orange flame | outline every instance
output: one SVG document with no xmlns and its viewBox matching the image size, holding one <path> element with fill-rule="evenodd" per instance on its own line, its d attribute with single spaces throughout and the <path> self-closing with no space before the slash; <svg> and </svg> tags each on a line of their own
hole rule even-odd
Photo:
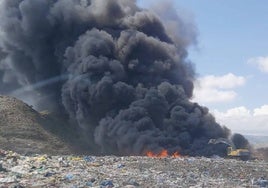
<svg viewBox="0 0 268 188">
<path fill-rule="evenodd" d="M 167 150 L 163 150 L 159 153 L 154 153 L 151 151 L 146 152 L 146 156 L 149 157 L 163 158 L 168 157 L 170 157 L 177 158 L 182 156 L 178 153 L 180 152 L 176 152 L 171 155 L 169 155 Z"/>
<path fill-rule="evenodd" d="M 172 154 L 172 157 L 177 158 L 182 156 L 178 153 L 180 152 L 176 152 Z"/>
</svg>

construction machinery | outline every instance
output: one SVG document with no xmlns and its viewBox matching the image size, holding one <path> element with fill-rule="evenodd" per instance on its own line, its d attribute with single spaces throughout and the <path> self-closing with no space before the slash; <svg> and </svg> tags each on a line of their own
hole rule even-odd
<svg viewBox="0 0 268 188">
<path fill-rule="evenodd" d="M 232 141 L 225 138 L 221 138 L 217 139 L 210 139 L 208 143 L 211 144 L 217 144 L 221 143 L 225 144 L 229 146 L 227 149 L 227 156 L 231 158 L 238 158 L 242 160 L 249 160 L 250 158 L 250 151 L 247 149 L 237 149 Z"/>
</svg>

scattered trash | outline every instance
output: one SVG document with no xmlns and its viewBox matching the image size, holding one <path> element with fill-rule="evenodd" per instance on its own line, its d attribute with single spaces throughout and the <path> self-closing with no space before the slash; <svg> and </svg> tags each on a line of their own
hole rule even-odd
<svg viewBox="0 0 268 188">
<path fill-rule="evenodd" d="M 0 166 L 0 172 L 6 172 L 8 171 L 4 168 L 3 167 L 1 163 Z"/>
<path fill-rule="evenodd" d="M 29 171 L 25 170 L 25 167 L 23 166 L 15 166 L 10 169 L 10 170 L 15 173 L 21 174 L 25 174 Z"/>
<path fill-rule="evenodd" d="M 68 167 L 69 165 L 69 164 L 64 157 L 60 157 L 58 158 L 59 166 L 64 167 Z"/>
<path fill-rule="evenodd" d="M 45 173 L 44 177 L 50 177 L 54 175 L 56 173 L 48 172 L 46 173 Z"/>
<path fill-rule="evenodd" d="M 83 159 L 80 157 L 71 157 L 71 160 L 74 161 L 79 161 Z"/>
<path fill-rule="evenodd" d="M 24 156 L 13 152 L 9 152 L 0 150 L 0 187 L 16 188 L 37 187 L 67 187 L 72 188 L 89 187 L 102 188 L 123 187 L 127 188 L 150 187 L 219 187 L 219 185 L 224 185 L 224 187 L 239 187 L 268 188 L 267 176 L 268 172 L 268 162 L 257 160 L 246 162 L 229 159 L 229 160 L 217 157 L 213 158 L 195 157 L 153 159 L 153 158 L 134 156 L 125 157 L 107 156 L 52 156 L 44 155 Z M 251 177 L 262 177 L 253 179 Z"/>
<path fill-rule="evenodd" d="M 93 186 L 96 181 L 96 179 L 95 178 L 91 178 L 86 182 L 86 186 L 89 187 L 93 187 Z"/>
<path fill-rule="evenodd" d="M 83 159 L 87 162 L 93 162 L 94 160 L 94 158 L 90 156 L 85 156 Z"/>
<path fill-rule="evenodd" d="M 16 182 L 16 178 L 14 177 L 7 177 L 5 178 L 0 178 L 0 183 L 9 183 Z"/>
<path fill-rule="evenodd" d="M 126 166 L 125 165 L 120 163 L 120 164 L 117 165 L 118 168 L 122 168 Z"/>
<path fill-rule="evenodd" d="M 136 179 L 132 178 L 130 178 L 123 184 L 126 185 L 131 185 L 136 186 L 140 186 L 139 183 L 136 182 Z"/>
<path fill-rule="evenodd" d="M 74 178 L 74 175 L 72 174 L 68 174 L 65 176 L 65 180 L 66 179 L 70 181 Z"/>
<path fill-rule="evenodd" d="M 257 186 L 258 184 L 260 188 L 267 188 L 268 186 L 268 180 L 265 180 L 264 177 L 262 177 L 258 179 L 256 183 Z"/>
<path fill-rule="evenodd" d="M 133 185 L 125 185 L 124 188 L 137 188 Z"/>
<path fill-rule="evenodd" d="M 19 184 L 16 185 L 15 185 L 11 188 L 23 188 L 25 187 Z"/>
<path fill-rule="evenodd" d="M 94 183 L 96 180 L 95 178 L 92 178 L 91 177 L 90 182 Z"/>
<path fill-rule="evenodd" d="M 87 182 L 86 185 L 87 186 L 92 187 L 93 185 L 94 184 L 90 181 L 91 182 Z"/>
<path fill-rule="evenodd" d="M 42 161 L 40 162 L 45 161 L 47 160 L 46 157 L 47 156 L 39 156 L 41 157 L 37 157 L 36 160 L 37 161 Z"/>
<path fill-rule="evenodd" d="M 2 157 L 6 156 L 7 152 L 8 151 L 2 150 L 0 148 L 0 156 Z"/>
<path fill-rule="evenodd" d="M 114 187 L 113 182 L 110 180 L 105 180 L 101 182 L 100 187 L 103 188 L 110 188 Z"/>
</svg>

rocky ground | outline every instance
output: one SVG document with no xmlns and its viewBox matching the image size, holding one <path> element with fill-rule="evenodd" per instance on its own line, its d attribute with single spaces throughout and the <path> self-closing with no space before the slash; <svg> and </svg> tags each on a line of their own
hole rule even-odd
<svg viewBox="0 0 268 188">
<path fill-rule="evenodd" d="M 186 157 L 174 158 L 170 157 L 162 158 L 155 158 L 131 156 L 126 157 L 106 156 L 101 157 L 89 156 L 74 156 L 70 155 L 62 156 L 36 155 L 28 156 L 20 155 L 16 153 L 1 150 L 0 159 L 0 187 L 20 188 L 27 187 L 65 187 L 69 188 L 96 187 L 104 188 L 117 187 L 133 188 L 137 187 L 146 188 L 158 187 L 167 188 L 180 187 L 184 188 L 195 187 L 202 187 L 206 188 L 211 187 L 233 188 L 244 187 L 259 187 L 262 182 L 266 187 L 265 182 L 268 178 L 268 162 L 258 160 L 250 161 L 241 161 L 233 159 L 213 158 L 202 158 Z M 259 181 L 262 176 L 264 178 L 263 182 Z"/>
</svg>

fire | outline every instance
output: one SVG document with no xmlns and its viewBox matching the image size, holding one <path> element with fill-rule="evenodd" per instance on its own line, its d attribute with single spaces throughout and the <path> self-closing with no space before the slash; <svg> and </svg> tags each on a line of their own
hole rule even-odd
<svg viewBox="0 0 268 188">
<path fill-rule="evenodd" d="M 177 158 L 182 156 L 178 153 L 180 152 L 176 152 L 172 154 L 172 157 Z"/>
<path fill-rule="evenodd" d="M 180 152 L 176 152 L 170 155 L 169 155 L 167 150 L 162 150 L 161 152 L 157 153 L 155 153 L 151 151 L 146 152 L 146 156 L 149 157 L 163 158 L 168 157 L 170 157 L 177 158 L 182 156 L 178 153 Z"/>
</svg>

